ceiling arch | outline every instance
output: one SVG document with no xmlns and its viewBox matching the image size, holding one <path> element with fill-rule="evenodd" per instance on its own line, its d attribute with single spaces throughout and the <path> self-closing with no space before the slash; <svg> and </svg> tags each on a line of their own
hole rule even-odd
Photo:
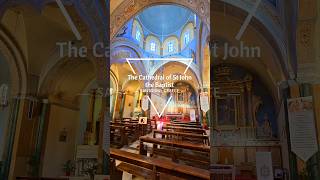
<svg viewBox="0 0 320 180">
<path fill-rule="evenodd" d="M 169 4 L 180 5 L 190 9 L 191 10 L 195 13 L 203 20 L 208 27 L 210 23 L 210 8 L 209 1 L 207 0 L 199 0 L 195 1 L 185 0 L 165 0 L 151 1 L 147 1 L 143 0 L 139 1 L 124 0 L 120 3 L 122 4 L 118 4 L 117 8 L 113 9 L 110 19 L 110 37 L 113 38 L 125 24 L 127 22 L 133 17 L 140 12 L 146 8 L 157 5 Z"/>
<path fill-rule="evenodd" d="M 85 89 L 95 78 L 95 72 L 94 65 L 90 60 L 76 59 L 64 58 L 57 63 L 48 73 L 42 84 L 39 88 L 40 96 L 44 97 L 48 97 L 49 101 L 52 103 L 57 103 L 64 106 L 77 109 L 79 105 L 79 98 L 81 94 Z"/>
<path fill-rule="evenodd" d="M 8 67 L 10 75 L 11 87 L 11 95 L 15 96 L 18 95 L 26 95 L 27 93 L 27 69 L 25 61 L 25 56 L 23 55 L 23 51 L 21 50 L 19 46 L 16 42 L 12 41 L 12 37 L 6 32 L 2 30 L 5 28 L 0 28 L 0 55 L 2 55 L 3 60 L 7 62 L 5 63 L 10 67 Z"/>
<path fill-rule="evenodd" d="M 188 63 L 182 62 L 176 62 L 178 61 L 172 62 L 168 62 L 164 61 L 159 67 L 158 65 L 156 69 L 155 67 L 150 73 L 149 71 L 149 75 L 155 75 L 161 72 L 162 74 L 163 72 L 164 76 L 167 76 L 175 74 L 179 74 L 184 75 L 184 71 L 185 71 L 188 65 Z M 197 90 L 201 88 L 202 87 L 202 83 L 199 75 L 198 71 L 195 71 L 192 67 L 188 67 L 190 68 L 186 71 L 185 75 L 193 77 L 191 81 L 185 81 L 189 83 L 190 83 L 195 90 Z M 172 82 L 176 82 L 178 81 L 174 81 Z"/>
</svg>

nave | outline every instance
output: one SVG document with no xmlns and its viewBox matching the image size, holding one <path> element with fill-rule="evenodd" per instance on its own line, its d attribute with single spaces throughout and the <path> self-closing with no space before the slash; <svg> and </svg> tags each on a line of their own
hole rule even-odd
<svg viewBox="0 0 320 180">
<path fill-rule="evenodd" d="M 271 179 L 320 180 L 319 142 L 320 116 L 320 62 L 319 56 L 320 4 L 315 0 L 263 0 L 259 1 L 237 0 L 95 0 L 61 0 L 65 10 L 56 1 L 42 0 L 0 0 L 0 180 L 35 180 L 42 179 L 47 180 L 166 179 L 211 179 L 260 180 L 263 176 Z M 74 22 L 74 26 L 70 26 L 70 20 Z M 66 18 L 66 11 L 71 18 Z M 255 14 L 252 8 L 257 7 Z"/>
<path fill-rule="evenodd" d="M 210 151 L 208 131 L 202 128 L 200 124 L 196 122 L 182 122 L 179 120 L 173 120 L 169 123 L 165 123 L 162 127 L 155 127 L 157 123 L 149 119 L 147 124 L 143 125 L 135 121 L 125 119 L 122 121 L 111 124 L 111 145 L 110 156 L 113 160 L 111 166 L 111 178 L 121 179 L 154 179 L 177 179 L 190 178 L 209 179 L 210 175 L 209 171 Z M 119 146 L 114 142 L 121 142 L 125 143 Z M 123 133 L 123 135 L 119 135 L 119 133 Z M 130 143 L 131 140 L 135 142 Z M 120 124 L 122 126 L 116 126 Z M 125 140 L 120 140 L 122 138 Z"/>
</svg>

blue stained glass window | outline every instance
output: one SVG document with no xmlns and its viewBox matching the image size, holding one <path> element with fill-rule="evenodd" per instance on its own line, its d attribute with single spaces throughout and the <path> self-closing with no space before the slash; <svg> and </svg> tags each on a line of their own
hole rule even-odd
<svg viewBox="0 0 320 180">
<path fill-rule="evenodd" d="M 135 35 L 136 41 L 137 39 L 140 43 L 141 37 L 141 33 L 139 29 L 137 29 L 136 32 L 136 37 Z"/>
<path fill-rule="evenodd" d="M 170 53 L 174 52 L 174 44 L 171 40 L 168 44 L 168 52 Z"/>
<path fill-rule="evenodd" d="M 151 42 L 150 45 L 150 51 L 155 52 L 156 50 L 156 43 L 155 42 Z"/>
</svg>

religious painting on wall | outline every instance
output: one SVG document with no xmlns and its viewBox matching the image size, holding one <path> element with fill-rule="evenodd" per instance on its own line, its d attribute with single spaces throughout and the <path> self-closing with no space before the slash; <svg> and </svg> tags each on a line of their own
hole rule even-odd
<svg viewBox="0 0 320 180">
<path fill-rule="evenodd" d="M 220 127 L 226 127 L 226 128 L 230 127 L 234 127 L 236 124 L 236 116 L 237 118 L 236 111 L 236 101 L 235 97 L 228 97 L 230 96 L 223 98 L 218 98 L 216 101 L 216 114 L 217 126 Z"/>
<path fill-rule="evenodd" d="M 265 139 L 269 139 L 276 138 L 278 130 L 276 120 L 277 116 L 276 115 L 274 100 L 271 94 L 259 77 L 253 73 L 244 68 L 233 65 L 221 63 L 215 67 L 215 76 L 213 83 L 215 87 L 219 88 L 216 92 L 217 97 L 214 99 L 215 105 L 215 109 L 216 127 L 221 130 L 229 130 L 242 129 L 250 132 L 250 138 Z"/>
<path fill-rule="evenodd" d="M 266 138 L 270 138 L 272 137 L 272 133 L 271 124 L 270 122 L 268 113 L 264 113 L 262 122 L 257 124 L 256 134 L 257 138 L 262 139 Z"/>
<path fill-rule="evenodd" d="M 183 102 L 184 100 L 183 93 L 178 93 L 178 100 L 179 102 Z"/>
</svg>

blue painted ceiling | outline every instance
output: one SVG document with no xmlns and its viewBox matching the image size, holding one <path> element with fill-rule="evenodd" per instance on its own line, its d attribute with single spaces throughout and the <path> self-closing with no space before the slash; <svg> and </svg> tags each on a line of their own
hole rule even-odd
<svg viewBox="0 0 320 180">
<path fill-rule="evenodd" d="M 180 6 L 172 5 L 156 5 L 158 6 L 153 6 L 146 9 L 139 14 L 138 17 L 142 26 L 150 32 L 156 35 L 163 36 L 173 34 L 177 31 L 179 30 L 188 22 L 189 18 L 193 18 L 194 13 L 190 10 Z"/>
</svg>

